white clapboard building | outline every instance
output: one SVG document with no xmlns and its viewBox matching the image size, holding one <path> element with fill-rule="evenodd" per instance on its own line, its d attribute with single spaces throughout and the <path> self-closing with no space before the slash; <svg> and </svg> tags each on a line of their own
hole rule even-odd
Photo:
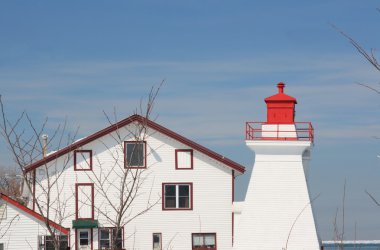
<svg viewBox="0 0 380 250">
<path fill-rule="evenodd" d="M 234 200 L 234 178 L 244 172 L 244 167 L 154 122 L 137 115 L 133 115 L 92 135 L 79 140 L 65 148 L 50 154 L 26 168 L 26 172 L 35 178 L 33 190 L 29 204 L 30 209 L 38 211 L 35 200 L 40 204 L 46 204 L 46 188 L 48 181 L 57 183 L 50 189 L 50 219 L 70 230 L 69 239 L 71 249 L 108 249 L 114 244 L 123 249 L 222 249 L 231 249 L 233 237 L 233 223 L 232 204 Z M 126 223 L 117 237 L 117 241 L 111 241 L 115 237 L 114 222 L 117 216 L 112 206 L 119 206 L 120 194 L 120 184 L 127 169 L 131 179 L 135 173 L 141 174 L 138 178 L 140 183 L 132 187 L 130 182 L 126 186 L 124 194 L 133 193 L 139 184 L 138 193 L 121 222 Z M 37 244 L 32 245 L 33 249 L 37 249 Z M 149 205 L 150 209 L 145 210 Z M 15 249 L 10 247 L 5 249 Z M 137 216 L 142 211 L 141 215 Z"/>
<path fill-rule="evenodd" d="M 32 188 L 26 207 L 4 195 L 0 199 L 1 211 L 6 211 L 6 216 L 0 219 L 0 226 L 9 225 L 9 229 L 0 239 L 0 250 L 27 249 L 52 249 L 51 238 L 44 225 L 45 218 L 36 211 L 49 209 L 49 222 L 61 243 L 61 249 L 89 250 L 115 248 L 133 250 L 193 249 L 202 250 L 244 250 L 319 249 L 320 245 L 316 230 L 306 176 L 307 166 L 313 141 L 313 130 L 310 123 L 300 124 L 294 122 L 295 99 L 283 93 L 284 84 L 280 83 L 278 94 L 266 99 L 268 110 L 268 120 L 263 123 L 247 123 L 246 144 L 257 154 L 245 202 L 234 202 L 234 191 L 235 177 L 244 173 L 245 167 L 200 145 L 142 116 L 134 115 L 93 134 L 81 139 L 58 151 L 49 154 L 25 168 Z M 122 215 L 118 213 L 123 206 L 127 206 Z M 10 220 L 18 215 L 17 223 Z M 117 223 L 122 226 L 121 230 L 116 230 Z"/>
</svg>

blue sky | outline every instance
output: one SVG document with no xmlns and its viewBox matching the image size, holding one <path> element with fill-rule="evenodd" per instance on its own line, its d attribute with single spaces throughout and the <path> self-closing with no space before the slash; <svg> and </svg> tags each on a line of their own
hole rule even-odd
<svg viewBox="0 0 380 250">
<path fill-rule="evenodd" d="M 85 136 L 108 125 L 101 111 L 111 112 L 115 106 L 121 118 L 133 113 L 141 97 L 146 96 L 151 86 L 165 80 L 165 84 L 156 103 L 157 122 L 224 155 L 250 168 L 253 163 L 253 155 L 244 144 L 244 125 L 246 121 L 261 121 L 265 119 L 265 107 L 264 98 L 277 92 L 275 85 L 281 80 L 287 84 L 285 92 L 297 98 L 297 121 L 312 121 L 316 131 L 316 140 L 311 162 L 310 185 L 312 196 L 321 194 L 314 204 L 315 213 L 322 238 L 330 241 L 333 237 L 333 222 L 337 208 L 341 210 L 343 183 L 347 180 L 345 232 L 348 239 L 354 239 L 356 223 L 356 239 L 379 239 L 380 208 L 375 206 L 365 193 L 366 188 L 379 198 L 380 159 L 376 157 L 380 152 L 380 141 L 372 137 L 380 135 L 379 96 L 355 83 L 378 85 L 379 74 L 355 52 L 351 45 L 328 24 L 334 24 L 358 40 L 367 49 L 375 47 L 380 43 L 380 35 L 377 28 L 380 21 L 379 2 L 375 1 L 220 1 L 98 1 L 0 1 L 0 90 L 11 116 L 27 109 L 37 123 L 48 117 L 52 127 L 67 118 L 72 129 L 80 125 L 79 136 Z M 246 175 L 238 178 L 237 199 L 243 199 L 250 170 Z M 5 146 L 1 142 L 0 161 L 11 165 Z"/>
</svg>

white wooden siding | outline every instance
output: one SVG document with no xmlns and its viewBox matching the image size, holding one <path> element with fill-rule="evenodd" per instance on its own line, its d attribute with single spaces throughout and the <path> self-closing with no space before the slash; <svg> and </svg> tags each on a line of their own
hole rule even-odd
<svg viewBox="0 0 380 250">
<path fill-rule="evenodd" d="M 47 235 L 48 233 L 43 223 L 32 216 L 22 211 L 16 207 L 10 204 L 7 204 L 7 216 L 4 220 L 0 220 L 0 243 L 4 243 L 4 249 L 9 250 L 16 250 L 25 249 L 38 250 L 38 235 Z M 0 199 L 0 205 L 4 203 Z"/>
<path fill-rule="evenodd" d="M 191 233 L 216 233 L 218 250 L 231 250 L 232 240 L 232 170 L 219 162 L 195 150 L 193 152 L 193 169 L 184 171 L 176 170 L 175 149 L 188 149 L 188 146 L 181 143 L 156 131 L 149 130 L 147 140 L 147 168 L 143 173 L 142 178 L 144 182 L 138 196 L 134 202 L 130 212 L 129 218 L 146 208 L 148 202 L 159 202 L 151 210 L 128 223 L 124 228 L 125 249 L 152 249 L 152 233 L 162 233 L 162 243 L 163 249 L 187 250 L 191 248 Z M 111 227 L 111 224 L 104 215 L 98 213 L 97 210 L 106 211 L 110 217 L 115 217 L 113 210 L 106 200 L 95 180 L 94 175 L 103 180 L 107 177 L 109 183 L 106 194 L 109 199 L 115 201 L 114 206 L 119 199 L 118 190 L 120 183 L 120 176 L 124 171 L 124 162 L 123 145 L 115 142 L 116 134 L 115 132 L 87 144 L 80 149 L 85 150 L 92 150 L 93 164 L 92 171 L 74 171 L 73 153 L 62 156 L 50 164 L 57 173 L 63 169 L 57 188 L 52 189 L 52 201 L 59 195 L 60 200 L 55 202 L 65 206 L 63 217 L 52 209 L 50 219 L 58 221 L 62 218 L 62 226 L 70 228 L 75 217 L 75 183 L 95 183 L 94 187 L 95 219 L 99 221 L 99 227 Z M 193 210 L 179 211 L 162 211 L 162 183 L 170 183 L 179 182 L 193 183 Z M 134 138 L 127 132 L 136 130 L 130 127 L 119 129 L 119 135 L 127 141 Z M 42 201 L 46 200 L 38 184 L 36 198 Z M 71 246 L 74 250 L 75 242 L 74 230 L 71 230 Z M 98 248 L 98 236 L 94 229 L 94 249 Z M 182 154 L 180 162 L 188 162 L 188 154 Z M 46 176 L 36 176 L 42 181 L 43 185 L 46 185 Z M 65 161 L 71 163 L 65 165 Z"/>
</svg>

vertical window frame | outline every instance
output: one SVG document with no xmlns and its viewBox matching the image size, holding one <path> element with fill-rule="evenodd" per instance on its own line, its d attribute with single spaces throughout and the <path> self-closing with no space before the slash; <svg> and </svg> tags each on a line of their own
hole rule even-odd
<svg viewBox="0 0 380 250">
<path fill-rule="evenodd" d="M 75 186 L 75 211 L 76 220 L 94 220 L 94 183 L 76 183 Z M 91 208 L 91 218 L 80 218 L 78 217 L 79 213 L 78 206 L 78 190 L 80 186 L 90 186 L 91 188 L 91 197 L 92 201 Z"/>
<path fill-rule="evenodd" d="M 93 154 L 92 155 L 92 150 L 74 150 L 74 171 L 92 171 L 93 167 L 93 162 L 92 158 Z M 79 168 L 77 166 L 77 153 L 89 153 L 90 155 L 90 167 L 89 169 L 85 169 Z"/>
<path fill-rule="evenodd" d="M 162 250 L 162 233 L 161 233 L 155 232 L 157 233 L 153 233 L 152 236 L 152 242 L 153 248 L 151 249 L 155 250 L 154 245 L 154 236 L 156 235 L 160 235 L 160 245 L 159 250 Z"/>
<path fill-rule="evenodd" d="M 191 182 L 178 182 L 174 183 L 162 183 L 162 198 L 163 196 L 162 203 L 162 210 L 165 211 L 186 211 L 193 210 L 193 204 L 194 200 L 193 193 L 193 183 Z M 165 186 L 167 186 L 168 185 L 172 185 L 176 186 L 176 203 L 176 208 L 166 208 L 165 205 Z M 177 206 L 180 204 L 177 204 L 177 200 L 179 200 L 179 188 L 177 188 L 177 187 L 181 185 L 188 185 L 189 187 L 189 200 L 190 198 L 189 204 L 189 208 L 177 208 Z"/>
<path fill-rule="evenodd" d="M 140 141 L 124 141 L 124 150 L 123 148 L 124 155 L 124 168 L 127 169 L 146 169 L 147 167 L 147 142 L 144 140 Z M 144 153 L 143 160 L 143 165 L 141 166 L 130 166 L 128 165 L 127 156 L 127 144 L 139 144 L 140 142 L 143 146 L 144 147 L 143 152 Z"/>
<path fill-rule="evenodd" d="M 193 158 L 194 154 L 193 149 L 176 149 L 175 152 L 175 169 L 178 170 L 193 170 L 193 167 L 194 163 Z M 178 157 L 178 153 L 182 153 L 180 152 L 190 152 L 190 167 L 181 167 L 179 166 Z"/>
</svg>

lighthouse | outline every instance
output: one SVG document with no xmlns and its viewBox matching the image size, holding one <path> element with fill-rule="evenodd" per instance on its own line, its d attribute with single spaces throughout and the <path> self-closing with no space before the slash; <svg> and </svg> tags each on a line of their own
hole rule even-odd
<svg viewBox="0 0 380 250">
<path fill-rule="evenodd" d="M 239 206 L 241 210 L 236 220 L 235 231 L 234 250 L 318 250 L 321 248 L 312 208 L 314 197 L 310 196 L 307 177 L 308 162 L 310 158 L 310 151 L 313 145 L 314 133 L 313 128 L 310 122 L 295 122 L 295 106 L 298 102 L 295 98 L 284 93 L 285 83 L 278 83 L 278 93 L 265 99 L 267 110 L 267 122 L 246 122 L 246 144 L 255 154 L 255 161 L 247 191 L 245 201 Z"/>
</svg>

